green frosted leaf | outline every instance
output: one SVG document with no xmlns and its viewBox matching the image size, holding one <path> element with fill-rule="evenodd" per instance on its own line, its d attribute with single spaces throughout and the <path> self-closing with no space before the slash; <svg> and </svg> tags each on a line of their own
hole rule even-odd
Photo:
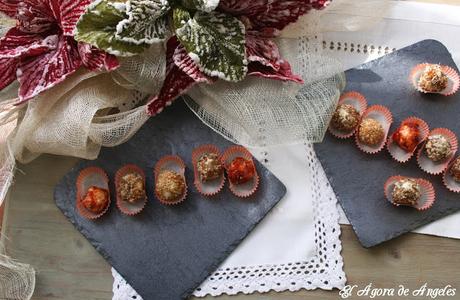
<svg viewBox="0 0 460 300">
<path fill-rule="evenodd" d="M 143 44 L 139 45 L 117 40 L 115 37 L 116 31 L 116 27 L 120 21 L 127 19 L 125 2 L 114 0 L 100 0 L 91 4 L 82 16 L 77 24 L 75 36 L 76 40 L 90 44 L 111 54 L 118 56 L 129 56 L 138 54 L 143 52 L 147 45 Z"/>
<path fill-rule="evenodd" d="M 180 2 L 183 7 L 187 9 L 204 11 L 205 12 L 210 12 L 215 10 L 219 4 L 219 0 L 181 0 Z"/>
<path fill-rule="evenodd" d="M 175 8 L 173 11 L 173 20 L 174 28 L 180 28 L 186 25 L 189 20 L 191 19 L 191 15 L 190 14 L 187 10 L 180 8 Z"/>
<path fill-rule="evenodd" d="M 176 35 L 191 57 L 199 66 L 201 71 L 210 76 L 217 77 L 225 80 L 234 82 L 239 81 L 245 78 L 247 71 L 247 62 L 245 52 L 245 27 L 237 18 L 217 12 L 204 13 L 199 11 L 191 18 L 181 10 L 174 10 L 174 25 L 176 29 Z"/>
<path fill-rule="evenodd" d="M 121 41 L 127 42 L 139 45 L 144 44 L 151 44 L 164 41 L 167 35 L 168 28 L 167 25 L 167 17 L 166 15 L 170 9 L 169 4 L 167 0 L 128 0 L 126 7 L 127 18 L 118 23 L 117 28 L 116 38 Z"/>
</svg>

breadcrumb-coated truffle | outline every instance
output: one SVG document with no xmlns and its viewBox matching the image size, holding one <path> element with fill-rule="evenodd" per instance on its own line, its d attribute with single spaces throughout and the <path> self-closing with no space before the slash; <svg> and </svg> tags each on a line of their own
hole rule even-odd
<svg viewBox="0 0 460 300">
<path fill-rule="evenodd" d="M 370 118 L 366 118 L 360 123 L 358 133 L 358 138 L 360 142 L 366 145 L 371 146 L 375 146 L 382 142 L 384 138 L 385 134 L 383 127 L 377 120 Z"/>
<path fill-rule="evenodd" d="M 200 158 L 197 163 L 197 168 L 201 181 L 205 182 L 210 181 L 217 179 L 221 177 L 223 173 L 223 166 L 220 160 L 218 155 L 214 153 L 204 153 Z"/>
<path fill-rule="evenodd" d="M 355 108 L 355 107 L 349 104 L 339 104 L 332 117 L 331 125 L 335 129 L 344 132 L 350 132 L 354 130 L 358 126 L 360 118 L 360 114 Z"/>
<path fill-rule="evenodd" d="M 458 157 L 454 162 L 452 165 L 451 170 L 450 168 L 450 173 L 456 182 L 460 182 L 460 157 Z"/>
<path fill-rule="evenodd" d="M 132 172 L 134 173 L 129 173 L 125 175 L 121 178 L 119 183 L 120 193 L 122 200 L 132 203 L 145 199 L 146 195 L 144 183 L 144 178 L 140 174 Z"/>
</svg>

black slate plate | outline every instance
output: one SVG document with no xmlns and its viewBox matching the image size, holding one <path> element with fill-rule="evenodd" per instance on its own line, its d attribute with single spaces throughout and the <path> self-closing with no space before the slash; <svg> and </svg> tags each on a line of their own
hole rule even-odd
<svg viewBox="0 0 460 300">
<path fill-rule="evenodd" d="M 363 247 L 370 247 L 394 238 L 423 225 L 439 219 L 460 209 L 460 195 L 449 192 L 442 184 L 442 176 L 432 176 L 425 173 L 418 168 L 415 157 L 409 162 L 403 165 L 393 161 L 386 149 L 374 156 L 362 153 L 356 147 L 353 139 L 342 141 L 327 134 L 323 143 L 314 147 L 334 190 Z M 436 95 L 425 95 L 416 91 L 408 80 L 410 71 L 415 65 L 426 62 L 448 65 L 458 71 L 450 53 L 440 42 L 432 40 L 425 40 L 368 63 L 346 72 L 347 82 L 346 91 L 359 91 L 366 97 L 370 105 L 383 104 L 390 108 L 394 116 L 394 121 L 391 131 L 395 130 L 402 120 L 413 115 L 423 118 L 432 128 L 443 127 L 449 128 L 460 137 L 459 117 L 460 113 L 460 93 L 447 97 Z M 397 208 L 387 201 L 383 192 L 383 185 L 388 177 L 399 174 L 406 176 L 426 178 L 432 182 L 436 191 L 437 199 L 433 207 L 424 213 L 411 208 L 401 207 Z"/>
<path fill-rule="evenodd" d="M 146 300 L 174 300 L 188 297 L 223 261 L 286 193 L 285 186 L 258 162 L 256 162 L 261 182 L 258 190 L 252 198 L 245 200 L 238 199 L 229 192 L 228 187 L 213 200 L 206 199 L 197 193 L 193 185 L 193 174 L 191 162 L 191 151 L 195 147 L 205 143 L 214 143 L 223 150 L 231 144 L 200 122 L 182 101 L 177 101 L 174 105 L 161 114 L 149 120 L 137 134 L 127 143 L 115 148 L 103 149 L 97 161 L 81 161 L 62 179 L 55 189 L 56 204 L 75 226 L 92 244 L 100 253 L 133 287 Z M 147 192 L 150 200 L 143 212 L 135 217 L 129 217 L 121 214 L 113 203 L 105 216 L 94 222 L 82 218 L 75 209 L 75 180 L 80 170 L 88 166 L 100 166 L 106 170 L 112 180 L 117 169 L 127 163 L 134 163 L 144 168 L 147 178 Z M 179 154 L 187 164 L 186 176 L 189 187 L 189 192 L 186 202 L 176 207 L 164 207 L 153 197 L 153 167 L 158 158 L 168 154 Z M 114 185 L 111 181 L 111 192 L 114 196 Z"/>
</svg>

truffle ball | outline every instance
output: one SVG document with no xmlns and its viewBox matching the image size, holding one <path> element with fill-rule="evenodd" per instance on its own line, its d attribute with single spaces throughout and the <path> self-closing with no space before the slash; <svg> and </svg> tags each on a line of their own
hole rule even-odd
<svg viewBox="0 0 460 300">
<path fill-rule="evenodd" d="M 414 123 L 407 123 L 400 126 L 393 135 L 393 140 L 399 147 L 408 152 L 413 152 L 417 146 L 419 142 L 420 130 L 419 132 L 418 124 Z"/>
<path fill-rule="evenodd" d="M 197 168 L 201 181 L 205 182 L 214 180 L 220 178 L 223 173 L 223 166 L 217 154 L 213 153 L 204 153 L 200 158 L 197 163 Z"/>
<path fill-rule="evenodd" d="M 445 159 L 451 154 L 452 150 L 452 149 L 451 145 L 449 141 L 445 136 L 441 135 L 434 135 L 428 137 L 428 141 L 425 147 L 425 151 L 428 158 L 435 162 L 437 162 L 441 161 Z"/>
<path fill-rule="evenodd" d="M 242 157 L 237 157 L 229 164 L 227 171 L 229 180 L 234 184 L 243 184 L 250 181 L 255 175 L 255 167 L 252 160 L 248 160 Z"/>
<path fill-rule="evenodd" d="M 448 85 L 448 78 L 442 70 L 440 65 L 434 64 L 426 67 L 422 73 L 418 83 L 419 88 L 424 91 L 429 92 L 440 92 L 445 89 Z"/>
<path fill-rule="evenodd" d="M 456 182 L 460 182 L 460 157 L 458 157 L 454 162 L 450 170 L 450 173 Z"/>
<path fill-rule="evenodd" d="M 384 130 L 381 124 L 374 119 L 368 118 L 362 121 L 359 127 L 358 134 L 358 138 L 361 143 L 371 146 L 375 146 L 379 144 L 383 141 L 385 134 Z"/>
<path fill-rule="evenodd" d="M 136 202 L 140 200 L 144 200 L 146 196 L 144 184 L 144 178 L 140 174 L 136 173 L 128 173 L 121 178 L 119 183 L 120 195 L 123 200 L 132 203 Z"/>
<path fill-rule="evenodd" d="M 393 203 L 400 205 L 411 206 L 415 206 L 418 202 L 421 197 L 421 191 L 420 186 L 415 179 L 404 178 L 396 182 L 393 189 L 392 193 L 392 197 Z"/>
<path fill-rule="evenodd" d="M 184 177 L 177 173 L 169 170 L 163 170 L 158 176 L 155 189 L 159 197 L 164 201 L 173 202 L 178 200 L 182 197 L 184 193 L 186 188 L 185 181 Z"/>
<path fill-rule="evenodd" d="M 354 130 L 358 125 L 360 117 L 359 113 L 352 105 L 348 104 L 340 104 L 337 108 L 332 117 L 331 126 L 335 129 L 344 132 L 350 132 Z"/>
<path fill-rule="evenodd" d="M 109 202 L 109 192 L 105 189 L 100 188 L 95 186 L 91 186 L 88 190 L 85 196 L 82 200 L 82 205 L 88 210 L 96 214 L 98 214 L 102 212 L 107 206 Z"/>
</svg>

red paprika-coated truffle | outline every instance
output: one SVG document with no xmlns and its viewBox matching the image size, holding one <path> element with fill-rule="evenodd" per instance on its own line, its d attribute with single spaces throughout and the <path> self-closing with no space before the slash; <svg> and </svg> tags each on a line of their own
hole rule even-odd
<svg viewBox="0 0 460 300">
<path fill-rule="evenodd" d="M 397 129 L 393 136 L 394 141 L 399 147 L 408 152 L 413 152 L 417 146 L 419 142 L 420 134 L 419 126 L 415 123 L 405 123 Z"/>
<path fill-rule="evenodd" d="M 107 206 L 109 201 L 109 194 L 107 190 L 95 186 L 91 186 L 88 190 L 85 196 L 82 200 L 82 205 L 88 210 L 92 212 L 97 214 L 102 212 Z"/>
<path fill-rule="evenodd" d="M 236 157 L 230 164 L 227 169 L 228 177 L 230 181 L 234 184 L 243 184 L 250 181 L 255 175 L 255 167 L 252 161 L 241 157 Z"/>
</svg>

